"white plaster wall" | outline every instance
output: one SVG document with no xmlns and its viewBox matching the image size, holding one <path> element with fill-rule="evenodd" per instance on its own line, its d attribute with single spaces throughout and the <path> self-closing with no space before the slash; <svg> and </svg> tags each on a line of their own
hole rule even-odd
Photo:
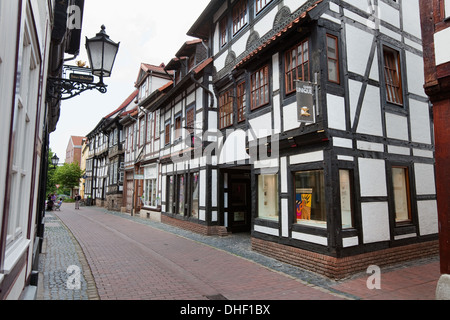
<svg viewBox="0 0 450 320">
<path fill-rule="evenodd" d="M 368 85 L 366 91 L 361 111 L 357 132 L 360 133 L 374 135 L 379 136 L 383 136 L 383 133 L 381 119 L 380 94 L 380 89 L 374 86 Z"/>
<path fill-rule="evenodd" d="M 328 244 L 328 240 L 327 238 L 313 235 L 296 232 L 292 232 L 292 238 L 295 239 L 312 243 L 318 244 L 323 246 L 327 246 Z"/>
<path fill-rule="evenodd" d="M 422 143 L 431 144 L 431 130 L 429 117 L 430 117 L 429 107 L 428 103 L 424 103 L 416 100 L 410 99 L 410 121 L 412 141 Z"/>
<path fill-rule="evenodd" d="M 199 179 L 200 191 L 199 189 L 200 194 L 199 205 L 200 206 L 202 207 L 206 205 L 206 196 L 207 192 L 206 177 L 206 170 L 200 170 L 199 176 L 200 175 Z"/>
<path fill-rule="evenodd" d="M 358 237 L 353 237 L 349 238 L 343 238 L 343 247 L 346 248 L 356 246 L 359 244 L 359 240 Z"/>
<path fill-rule="evenodd" d="M 256 138 L 260 138 L 269 136 L 273 133 L 272 126 L 272 117 L 271 113 L 267 113 L 259 117 L 249 120 L 250 128 L 249 137 L 249 141 L 253 141 Z"/>
<path fill-rule="evenodd" d="M 300 127 L 300 123 L 298 122 L 297 111 L 297 103 L 295 102 L 291 104 L 283 107 L 283 123 L 284 131 L 287 131 L 298 128 Z"/>
<path fill-rule="evenodd" d="M 418 38 L 421 39 L 420 11 L 419 8 L 419 0 L 409 0 L 405 1 L 402 1 L 403 11 L 403 27 L 405 31 Z"/>
<path fill-rule="evenodd" d="M 356 81 L 349 79 L 349 94 L 350 100 L 349 98 L 350 104 L 350 115 L 352 128 L 355 122 L 355 117 L 358 104 L 359 97 L 361 92 L 362 84 L 361 82 Z"/>
<path fill-rule="evenodd" d="M 238 40 L 232 44 L 232 46 L 231 50 L 232 50 L 235 52 L 236 56 L 237 57 L 241 55 L 246 49 L 246 44 L 248 39 L 250 35 L 250 31 L 248 30 L 241 36 L 240 36 Z"/>
<path fill-rule="evenodd" d="M 390 239 L 388 206 L 387 202 L 371 202 L 369 203 L 361 203 L 362 213 L 363 239 L 363 241 L 365 244 L 391 240 Z"/>
<path fill-rule="evenodd" d="M 407 78 L 408 84 L 408 88 L 409 92 L 419 95 L 423 97 L 427 97 L 424 88 L 425 79 L 424 74 L 424 63 L 423 58 L 419 56 L 408 51 L 406 51 Z"/>
<path fill-rule="evenodd" d="M 439 230 L 438 229 L 438 217 L 437 200 L 431 200 L 429 201 L 418 201 L 417 205 L 418 209 L 419 224 L 420 230 L 420 234 L 421 236 L 433 234 L 437 234 Z"/>
<path fill-rule="evenodd" d="M 417 195 L 432 195 L 436 194 L 436 188 L 435 173 L 434 166 L 429 164 L 423 164 L 417 163 L 414 165 L 415 171 L 416 185 L 416 189 Z"/>
<path fill-rule="evenodd" d="M 366 70 L 369 58 L 373 40 L 374 36 L 371 34 L 348 24 L 344 27 L 346 28 L 347 57 L 348 70 L 352 72 L 356 73 L 360 75 L 364 75 Z"/>
<path fill-rule="evenodd" d="M 312 152 L 303 154 L 295 155 L 290 157 L 290 164 L 298 164 L 316 162 L 325 160 L 324 159 L 324 152 L 322 151 L 318 151 L 316 152 Z"/>
<path fill-rule="evenodd" d="M 435 33 L 434 37 L 435 49 L 435 59 L 436 65 L 440 65 L 446 63 L 450 61 L 450 28 L 447 28 L 443 30 L 436 33 Z"/>
<path fill-rule="evenodd" d="M 400 28 L 400 15 L 399 11 L 395 8 L 381 1 L 378 2 L 379 10 L 379 18 L 384 21 L 398 28 Z"/>
<path fill-rule="evenodd" d="M 367 1 L 355 0 L 346 0 L 341 2 L 346 2 L 357 8 L 366 12 L 368 11 L 368 6 Z"/>
<path fill-rule="evenodd" d="M 341 130 L 346 130 L 346 118 L 345 105 L 345 101 L 343 97 L 335 96 L 336 95 L 327 94 L 327 102 L 328 120 L 328 124 L 329 128 Z"/>
<path fill-rule="evenodd" d="M 408 141 L 409 139 L 407 118 L 404 116 L 387 113 L 386 114 L 386 120 L 387 136 L 390 138 Z"/>
<path fill-rule="evenodd" d="M 366 197 L 387 196 L 386 175 L 385 160 L 369 159 L 359 158 L 359 168 L 360 182 L 361 196 Z"/>
<path fill-rule="evenodd" d="M 265 16 L 254 25 L 254 29 L 261 37 L 271 30 L 272 30 L 275 18 L 276 15 L 278 11 L 278 7 L 276 6 L 274 7 L 273 7 L 271 11 L 266 14 Z"/>
<path fill-rule="evenodd" d="M 218 158 L 219 163 L 223 164 L 228 163 L 232 163 L 235 161 L 244 160 L 249 158 L 249 156 L 246 152 L 246 133 L 241 130 L 236 130 L 228 135 L 224 144 L 223 142 L 223 138 L 219 138 L 219 145 L 223 143 L 222 149 L 220 151 L 219 160 Z"/>
<path fill-rule="evenodd" d="M 254 227 L 254 231 L 258 232 L 275 236 L 279 236 L 279 231 L 280 230 L 267 227 L 259 226 L 260 225 L 255 225 Z"/>
</svg>

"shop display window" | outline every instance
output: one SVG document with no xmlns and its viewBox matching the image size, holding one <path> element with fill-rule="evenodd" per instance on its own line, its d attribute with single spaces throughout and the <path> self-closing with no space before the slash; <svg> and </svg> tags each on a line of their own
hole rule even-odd
<svg viewBox="0 0 450 320">
<path fill-rule="evenodd" d="M 323 170 L 315 170 L 313 171 L 304 171 L 295 173 L 295 215 L 296 223 L 299 224 L 327 228 L 327 222 L 325 198 L 324 174 Z"/>
<path fill-rule="evenodd" d="M 258 217 L 264 219 L 274 220 L 278 221 L 279 212 L 278 203 L 279 198 L 278 189 L 278 175 L 259 175 L 258 178 Z"/>
</svg>

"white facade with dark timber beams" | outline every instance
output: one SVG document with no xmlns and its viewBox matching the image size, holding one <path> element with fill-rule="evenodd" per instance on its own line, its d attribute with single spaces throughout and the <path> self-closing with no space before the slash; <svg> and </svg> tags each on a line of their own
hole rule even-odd
<svg viewBox="0 0 450 320">
<path fill-rule="evenodd" d="M 338 279 L 357 269 L 354 261 L 381 265 L 388 260 L 385 256 L 395 254 L 395 262 L 437 253 L 437 236 L 438 232 L 435 181 L 432 110 L 424 90 L 422 47 L 418 0 L 398 1 L 389 0 L 367 1 L 230 0 L 211 2 L 187 34 L 205 40 L 214 59 L 213 85 L 218 105 L 208 110 L 209 124 L 217 122 L 217 144 L 207 181 L 211 181 L 205 197 L 217 201 L 213 216 L 217 215 L 216 223 L 232 232 L 251 230 L 253 249 Z M 314 83 L 315 105 L 305 108 L 297 99 L 296 91 L 297 80 Z M 302 122 L 302 114 L 313 115 L 311 123 Z M 165 120 L 174 122 L 174 113 L 168 113 Z"/>
</svg>

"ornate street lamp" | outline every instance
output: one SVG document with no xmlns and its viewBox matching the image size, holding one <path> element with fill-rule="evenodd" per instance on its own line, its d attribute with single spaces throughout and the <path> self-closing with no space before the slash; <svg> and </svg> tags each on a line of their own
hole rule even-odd
<svg viewBox="0 0 450 320">
<path fill-rule="evenodd" d="M 58 158 L 56 154 L 51 158 L 52 164 L 54 167 L 55 170 L 57 166 L 58 166 L 59 162 L 60 159 Z"/>
<path fill-rule="evenodd" d="M 105 31 L 105 27 L 106 26 L 102 25 L 101 30 L 95 37 L 90 39 L 86 38 L 86 47 L 89 60 L 92 72 L 92 74 L 100 78 L 100 83 L 103 83 L 103 78 L 112 76 L 111 75 L 116 56 L 118 52 L 120 43 L 116 43 L 111 40 Z"/>
<path fill-rule="evenodd" d="M 100 32 L 93 38 L 90 39 L 86 38 L 86 47 L 90 65 L 90 69 L 82 66 L 73 66 L 63 65 L 63 78 L 58 78 L 48 77 L 48 88 L 47 92 L 50 97 L 59 100 L 67 100 L 79 95 L 84 91 L 96 89 L 101 93 L 107 93 L 107 85 L 104 84 L 103 79 L 111 76 L 112 71 L 120 44 L 113 42 L 105 32 L 105 26 L 103 25 Z M 94 75 L 100 78 L 99 83 L 94 83 Z M 69 74 L 69 78 L 65 77 Z"/>
</svg>

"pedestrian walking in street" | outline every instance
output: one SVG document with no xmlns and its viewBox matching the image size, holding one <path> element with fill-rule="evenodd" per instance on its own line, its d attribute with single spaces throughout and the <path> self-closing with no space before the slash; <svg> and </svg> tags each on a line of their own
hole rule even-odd
<svg viewBox="0 0 450 320">
<path fill-rule="evenodd" d="M 75 199 L 75 209 L 78 210 L 80 209 L 80 205 L 81 197 L 80 195 L 76 194 Z"/>
</svg>

